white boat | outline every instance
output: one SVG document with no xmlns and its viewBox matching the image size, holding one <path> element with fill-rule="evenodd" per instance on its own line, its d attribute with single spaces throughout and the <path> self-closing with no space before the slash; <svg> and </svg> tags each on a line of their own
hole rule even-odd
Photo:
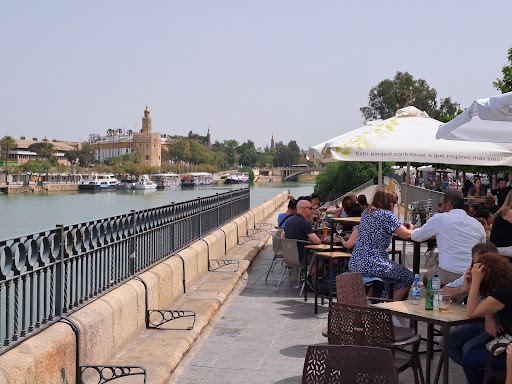
<svg viewBox="0 0 512 384">
<path fill-rule="evenodd" d="M 119 182 L 114 176 L 113 174 L 99 174 L 95 173 L 90 175 L 87 179 L 82 181 L 78 187 L 80 191 L 111 191 L 115 190 Z"/>
<path fill-rule="evenodd" d="M 213 179 L 211 173 L 201 172 L 195 172 L 191 173 L 187 173 L 182 176 L 182 186 L 187 187 L 204 186 L 213 184 Z"/>
<path fill-rule="evenodd" d="M 181 175 L 172 173 L 168 173 L 164 174 L 155 174 L 151 175 L 151 180 L 157 184 L 157 188 L 180 188 L 181 186 Z"/>
<path fill-rule="evenodd" d="M 226 178 L 225 183 L 226 184 L 233 184 L 248 183 L 249 181 L 249 173 L 247 172 L 233 172 Z"/>
<path fill-rule="evenodd" d="M 152 181 L 149 177 L 148 175 L 142 175 L 139 179 L 132 187 L 133 189 L 138 190 L 150 190 L 155 189 L 156 191 L 157 185 L 157 184 Z"/>
</svg>

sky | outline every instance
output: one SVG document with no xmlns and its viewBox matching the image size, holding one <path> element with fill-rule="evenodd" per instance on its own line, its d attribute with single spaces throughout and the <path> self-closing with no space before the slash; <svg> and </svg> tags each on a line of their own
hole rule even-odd
<svg viewBox="0 0 512 384">
<path fill-rule="evenodd" d="M 407 71 L 416 78 L 422 78 L 438 92 L 438 98 L 450 97 L 465 109 L 473 100 L 498 94 L 491 82 L 500 76 L 512 41 L 510 30 L 510 2 L 499 0 L 491 2 L 433 0 L 428 2 L 295 0 L 119 1 L 47 1 L 0 0 L 0 117 L 0 135 L 35 137 L 71 141 L 85 141 L 91 133 L 105 134 L 108 129 L 121 128 L 139 130 L 146 105 L 150 108 L 154 132 L 185 135 L 190 131 L 204 135 L 210 129 L 212 140 L 254 141 L 257 148 L 269 145 L 272 134 L 277 142 L 295 140 L 303 149 L 362 126 L 363 120 L 359 108 L 367 104 L 370 89 L 384 79 L 393 77 L 397 71 Z"/>
</svg>

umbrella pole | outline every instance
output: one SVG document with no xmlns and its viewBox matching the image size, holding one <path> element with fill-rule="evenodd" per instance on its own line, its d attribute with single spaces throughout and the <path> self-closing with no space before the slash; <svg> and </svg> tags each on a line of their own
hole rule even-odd
<svg viewBox="0 0 512 384">
<path fill-rule="evenodd" d="M 382 186 L 382 162 L 379 161 L 378 164 L 378 188 L 380 189 Z"/>
<path fill-rule="evenodd" d="M 403 222 L 406 222 L 408 217 L 409 192 L 410 169 L 410 162 L 407 162 L 406 179 L 404 194 L 404 217 Z M 402 259 L 402 263 L 405 263 L 406 255 L 406 241 L 403 241 L 403 245 L 402 248 L 404 257 Z"/>
</svg>

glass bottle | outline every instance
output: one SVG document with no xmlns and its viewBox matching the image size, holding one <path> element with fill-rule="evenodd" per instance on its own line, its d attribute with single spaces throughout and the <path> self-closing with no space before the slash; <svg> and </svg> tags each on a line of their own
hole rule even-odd
<svg viewBox="0 0 512 384">
<path fill-rule="evenodd" d="M 425 309 L 428 310 L 433 310 L 433 302 L 434 294 L 432 286 L 432 278 L 429 278 L 428 281 L 425 297 Z"/>
</svg>

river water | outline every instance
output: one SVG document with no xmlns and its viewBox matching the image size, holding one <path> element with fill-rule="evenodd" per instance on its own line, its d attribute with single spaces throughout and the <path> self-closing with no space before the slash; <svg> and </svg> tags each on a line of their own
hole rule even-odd
<svg viewBox="0 0 512 384">
<path fill-rule="evenodd" d="M 28 194 L 0 195 L 0 239 L 7 239 L 44 230 L 53 228 L 58 224 L 67 225 L 126 213 L 132 210 L 141 210 L 194 199 L 228 191 L 235 188 L 246 188 L 248 185 L 216 185 L 199 189 L 189 189 L 146 191 L 122 191 L 87 193 L 76 192 L 72 193 Z M 313 192 L 314 182 L 285 182 L 283 183 L 257 183 L 251 186 L 251 207 L 256 206 L 285 190 L 289 190 L 293 196 L 309 195 Z"/>
</svg>

